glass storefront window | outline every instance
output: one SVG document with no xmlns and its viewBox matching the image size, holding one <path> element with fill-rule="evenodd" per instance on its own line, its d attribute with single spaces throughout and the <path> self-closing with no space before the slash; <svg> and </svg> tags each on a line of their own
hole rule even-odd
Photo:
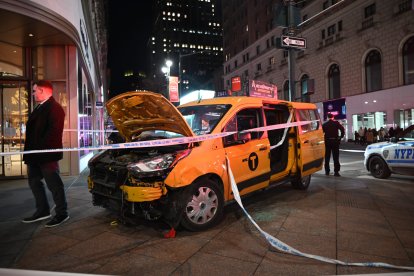
<svg viewBox="0 0 414 276">
<path fill-rule="evenodd" d="M 54 80 L 66 80 L 66 53 L 65 46 L 46 46 L 34 48 L 32 55 L 33 61 L 33 79 L 36 80 L 45 79 L 53 81 Z"/>
<path fill-rule="evenodd" d="M 2 152 L 16 152 L 23 151 L 25 138 L 26 124 L 28 117 L 28 81 L 17 81 L 0 80 L 0 130 L 1 134 L 0 139 L 0 144 Z M 26 166 L 22 161 L 22 155 L 10 155 L 0 157 L 0 176 L 21 176 L 26 174 Z"/>
<path fill-rule="evenodd" d="M 395 115 L 396 120 L 395 124 L 398 126 L 399 126 L 404 129 L 414 124 L 414 108 L 410 109 L 400 110 L 395 110 Z"/>
<path fill-rule="evenodd" d="M 357 131 L 360 127 L 369 129 L 369 128 L 378 130 L 382 127 L 386 128 L 387 126 L 387 117 L 386 112 L 378 111 L 380 112 L 371 112 L 359 114 L 356 114 L 352 115 L 353 125 L 353 131 Z"/>
<path fill-rule="evenodd" d="M 23 49 L 20 47 L 6 43 L 0 41 L 0 77 L 20 77 L 24 76 L 23 55 Z"/>
<path fill-rule="evenodd" d="M 93 121 L 92 111 L 93 105 L 93 96 L 92 92 L 88 91 L 88 87 L 84 84 L 81 91 L 78 104 L 79 104 L 79 147 L 90 147 L 94 145 L 94 135 L 93 128 L 94 130 Z M 90 152 L 89 150 L 80 150 L 80 156 L 84 156 Z"/>
</svg>

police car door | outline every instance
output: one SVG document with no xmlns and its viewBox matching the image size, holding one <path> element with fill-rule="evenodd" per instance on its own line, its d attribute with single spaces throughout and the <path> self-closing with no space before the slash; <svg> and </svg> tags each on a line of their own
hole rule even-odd
<svg viewBox="0 0 414 276">
<path fill-rule="evenodd" d="M 407 129 L 404 134 L 403 137 L 399 138 L 398 143 L 395 143 L 383 150 L 383 155 L 391 170 L 399 174 L 414 175 L 414 127 L 411 129 Z"/>
<path fill-rule="evenodd" d="M 264 132 L 253 132 L 239 133 L 241 131 L 263 126 L 263 118 L 261 108 L 248 108 L 240 111 L 228 121 L 223 131 L 238 131 L 238 134 L 228 136 L 223 138 L 223 144 L 225 148 L 226 154 L 230 161 L 232 171 L 239 190 L 240 194 L 246 194 L 250 192 L 267 186 L 269 182 L 270 174 L 269 147 L 269 142 L 267 138 L 263 136 Z"/>
</svg>

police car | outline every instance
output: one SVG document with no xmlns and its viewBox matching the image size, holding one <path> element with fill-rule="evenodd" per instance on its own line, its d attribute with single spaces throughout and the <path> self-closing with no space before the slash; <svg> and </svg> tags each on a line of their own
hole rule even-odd
<svg viewBox="0 0 414 276">
<path fill-rule="evenodd" d="M 383 142 L 370 145 L 366 148 L 364 156 L 365 155 L 364 164 L 368 171 L 376 178 L 388 178 L 392 173 L 408 175 L 414 175 L 414 125 L 407 128 L 397 137 L 393 137 L 390 142 Z"/>
</svg>

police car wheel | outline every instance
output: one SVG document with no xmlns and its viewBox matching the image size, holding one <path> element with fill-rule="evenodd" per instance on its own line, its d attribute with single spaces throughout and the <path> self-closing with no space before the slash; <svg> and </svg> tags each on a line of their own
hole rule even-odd
<svg viewBox="0 0 414 276">
<path fill-rule="evenodd" d="M 223 214 L 224 199 L 222 190 L 218 186 L 212 179 L 204 178 L 193 183 L 190 187 L 190 193 L 187 194 L 186 204 L 181 224 L 185 229 L 192 231 L 202 231 L 215 225 L 220 221 Z"/>
<path fill-rule="evenodd" d="M 375 156 L 371 158 L 369 162 L 369 169 L 372 175 L 376 178 L 388 178 L 391 174 L 391 173 L 386 163 L 383 159 L 378 156 Z"/>
<path fill-rule="evenodd" d="M 302 190 L 306 190 L 309 186 L 311 179 L 311 175 L 309 175 L 307 176 L 301 177 L 296 179 L 290 182 L 292 183 L 293 188 Z"/>
</svg>

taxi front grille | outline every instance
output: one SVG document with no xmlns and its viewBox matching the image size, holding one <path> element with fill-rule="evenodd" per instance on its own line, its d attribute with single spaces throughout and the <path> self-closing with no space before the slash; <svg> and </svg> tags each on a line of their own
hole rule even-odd
<svg viewBox="0 0 414 276">
<path fill-rule="evenodd" d="M 111 166 L 105 165 L 107 166 L 97 166 L 91 170 L 90 176 L 95 185 L 100 185 L 105 186 L 111 188 L 118 188 L 118 187 L 126 182 L 127 178 L 128 171 L 125 167 L 115 166 Z"/>
</svg>

